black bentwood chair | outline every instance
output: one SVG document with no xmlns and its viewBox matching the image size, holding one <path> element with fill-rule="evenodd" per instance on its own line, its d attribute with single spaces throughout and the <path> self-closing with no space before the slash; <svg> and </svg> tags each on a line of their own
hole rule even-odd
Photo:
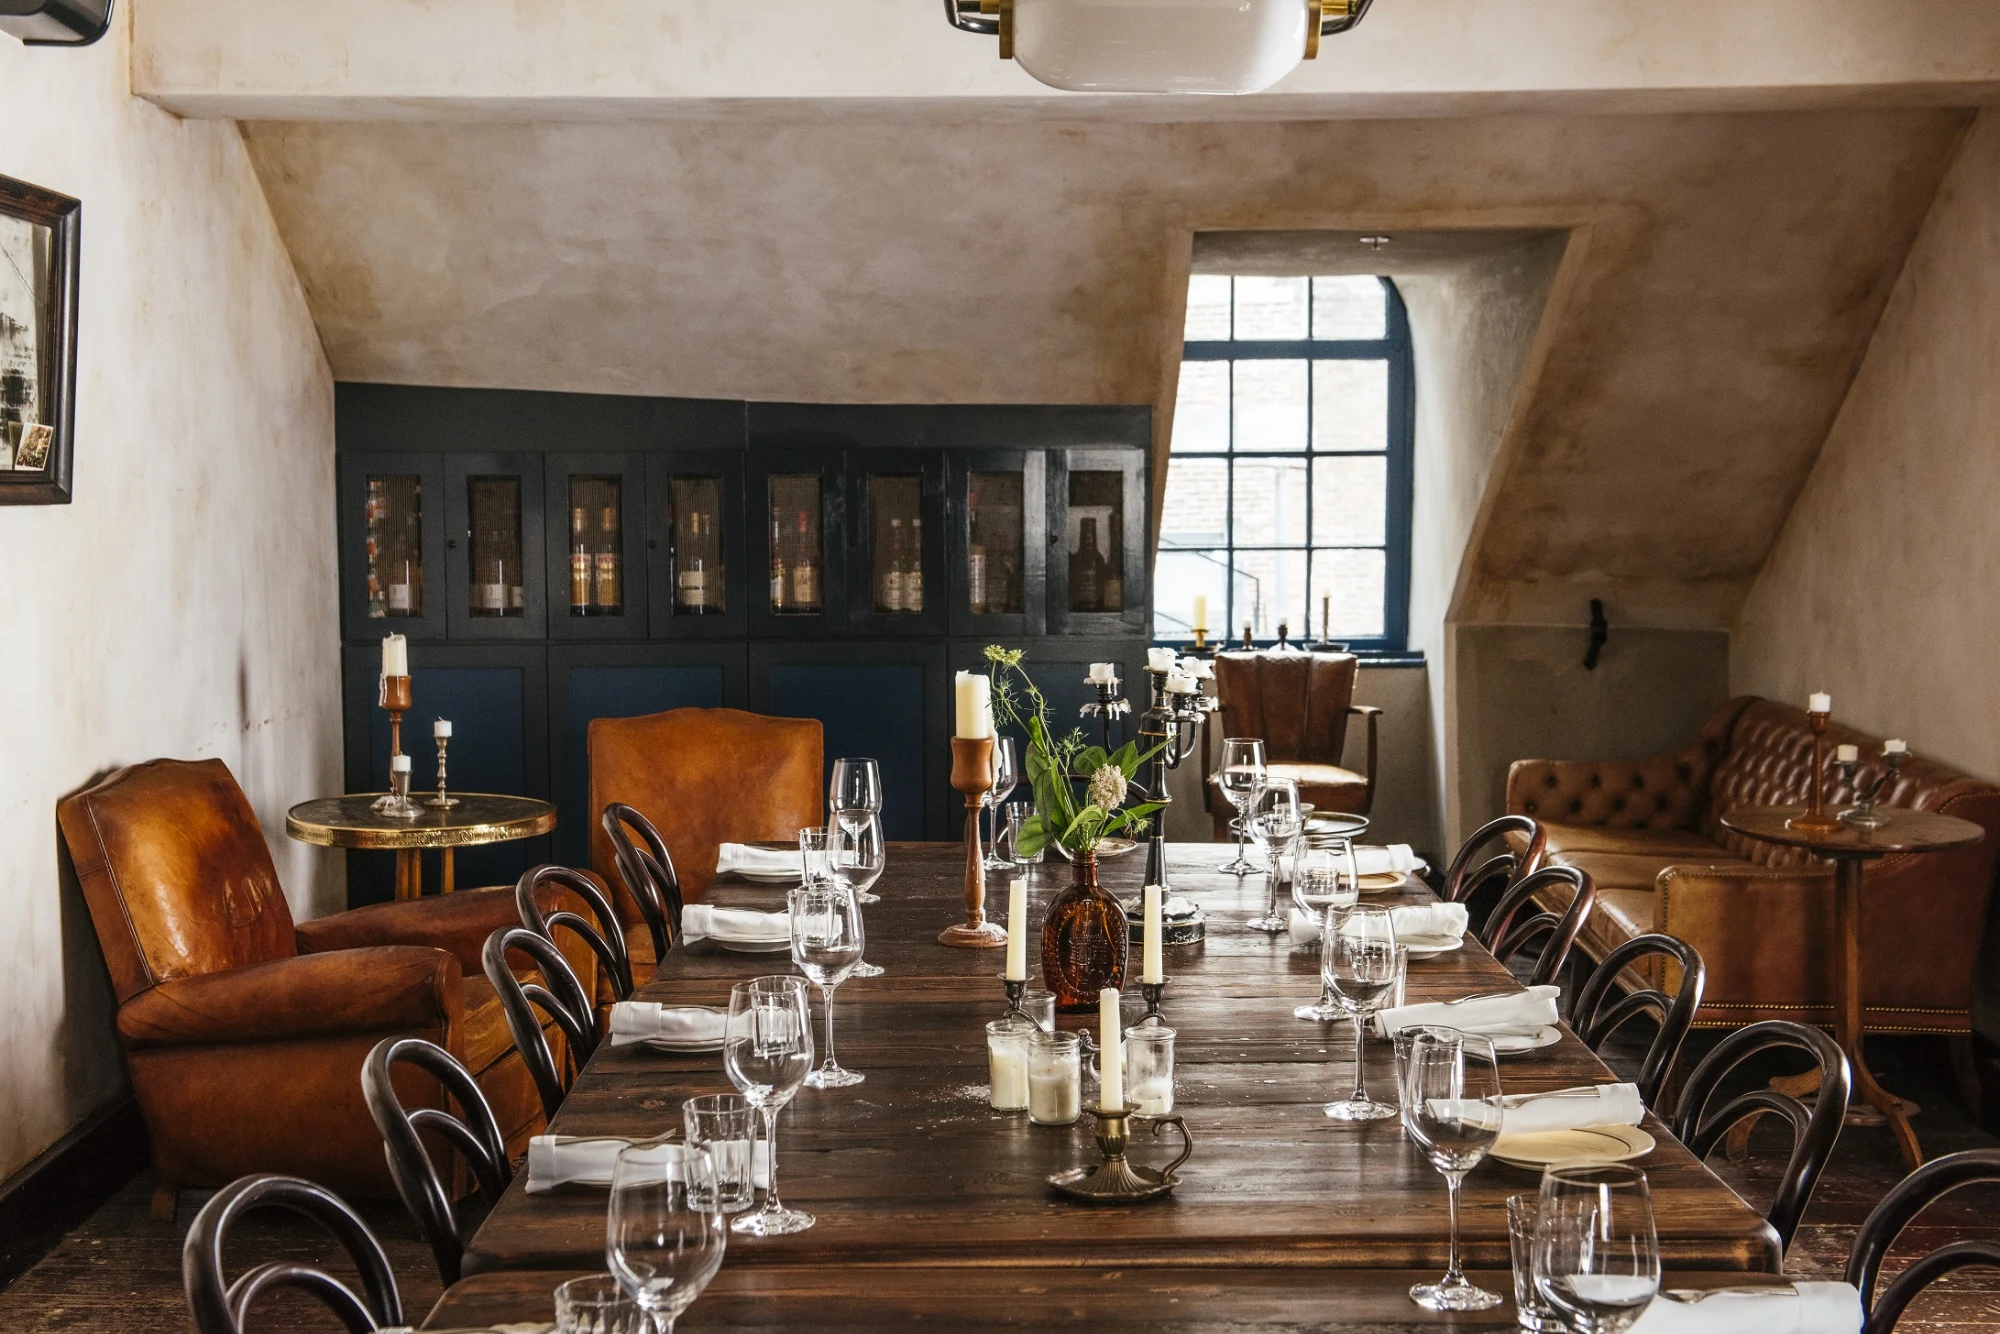
<svg viewBox="0 0 2000 1334">
<path fill-rule="evenodd" d="M 444 1049 L 426 1040 L 409 1037 L 384 1038 L 369 1054 L 362 1071 L 363 1092 L 371 1115 L 384 1140 L 385 1154 L 398 1195 L 432 1249 L 441 1281 L 448 1286 L 461 1278 L 464 1242 L 448 1191 L 419 1133 L 428 1130 L 459 1151 L 477 1182 L 484 1205 L 490 1210 L 510 1183 L 513 1174 L 498 1123 L 472 1075 Z M 412 1066 L 437 1080 L 462 1109 L 460 1117 L 438 1108 L 405 1109 L 394 1087 L 392 1075 L 396 1065 Z"/>
<path fill-rule="evenodd" d="M 1597 893 L 1595 882 L 1583 871 L 1566 865 L 1540 869 L 1512 883 L 1476 935 L 1481 943 L 1503 964 L 1531 941 L 1547 933 L 1548 937 L 1527 982 L 1530 986 L 1550 984 L 1560 976 L 1579 933 L 1593 908 Z M 1535 911 L 1521 919 L 1522 909 L 1534 909 L 1533 895 L 1544 887 L 1559 884 L 1570 887 L 1571 898 L 1568 908 L 1560 916 L 1552 911 Z"/>
<path fill-rule="evenodd" d="M 1569 1018 L 1571 1028 L 1588 1047 L 1597 1052 L 1613 1032 L 1638 1015 L 1650 1015 L 1659 1026 L 1642 1064 L 1637 1084 L 1644 1104 L 1663 1118 L 1672 1111 L 1659 1100 L 1667 1088 L 1700 1005 L 1705 987 L 1705 965 L 1698 951 L 1678 938 L 1658 933 L 1638 936 L 1611 950 L 1575 995 Z M 1671 999 L 1658 988 L 1642 988 L 1612 999 L 1620 973 L 1644 957 L 1655 955 L 1673 960 L 1682 969 L 1679 990 Z"/>
<path fill-rule="evenodd" d="M 184 1287 L 197 1334 L 244 1334 L 246 1317 L 259 1295 L 276 1288 L 294 1288 L 308 1292 L 333 1312 L 351 1334 L 366 1334 L 403 1323 L 401 1302 L 391 1268 L 383 1250 L 361 1219 L 335 1194 L 316 1184 L 296 1177 L 262 1174 L 243 1177 L 216 1193 L 197 1214 L 183 1247 Z M 244 1214 L 263 1207 L 286 1208 L 320 1224 L 343 1245 L 359 1271 L 365 1297 L 320 1268 L 293 1261 L 267 1261 L 249 1268 L 232 1283 L 225 1279 L 222 1256 L 229 1229 Z"/>
<path fill-rule="evenodd" d="M 610 803 L 602 813 L 601 822 L 613 848 L 614 860 L 621 881 L 638 907 L 653 940 L 656 961 L 664 960 L 673 941 L 680 936 L 683 896 L 670 854 L 657 827 L 638 810 L 624 803 Z M 632 832 L 646 845 L 642 848 L 633 843 Z"/>
<path fill-rule="evenodd" d="M 1974 1266 L 2000 1267 L 2000 1242 L 1964 1241 L 1944 1245 L 1913 1262 L 1877 1298 L 1873 1295 L 1885 1257 L 1899 1234 L 1922 1211 L 1953 1190 L 1972 1184 L 2000 1183 L 2000 1150 L 1980 1149 L 1948 1155 L 1922 1165 L 1889 1191 L 1864 1221 L 1851 1250 L 1844 1278 L 1858 1288 L 1867 1318 L 1862 1334 L 1889 1334 L 1908 1305 L 1928 1285 L 1951 1271 Z"/>
<path fill-rule="evenodd" d="M 1546 841 L 1545 832 L 1537 822 L 1525 815 L 1506 815 L 1491 821 L 1473 833 L 1461 846 L 1447 871 L 1441 896 L 1446 902 L 1466 902 L 1483 887 L 1500 881 L 1510 886 L 1521 877 L 1541 869 Z M 1489 859 L 1475 863 L 1476 857 L 1490 844 L 1512 833 L 1520 833 L 1528 838 L 1528 847 L 1519 855 L 1504 847 Z"/>
<path fill-rule="evenodd" d="M 524 927 L 554 944 L 556 929 L 568 929 L 580 937 L 601 963 L 614 1000 L 628 1000 L 634 990 L 632 968 L 620 923 L 605 892 L 593 878 L 578 871 L 555 865 L 541 865 L 528 870 L 516 884 L 516 903 Z M 535 900 L 539 887 L 553 882 L 581 897 L 596 917 L 596 922 L 566 908 L 545 914 Z"/>
<path fill-rule="evenodd" d="M 1675 1136 L 1702 1160 L 1737 1123 L 1768 1113 L 1780 1115 L 1792 1124 L 1794 1147 L 1766 1217 L 1787 1249 L 1837 1141 L 1848 1105 L 1852 1076 L 1848 1061 L 1834 1041 L 1819 1029 L 1775 1019 L 1750 1025 L 1725 1037 L 1694 1069 L 1678 1102 L 1672 1128 Z M 1751 1056 L 1770 1049 L 1803 1050 L 1819 1067 L 1820 1088 L 1812 1109 L 1788 1095 L 1762 1085 L 1738 1096 L 1711 1113 L 1707 1108 L 1725 1078 Z"/>
<path fill-rule="evenodd" d="M 483 969 L 499 1000 L 517 1049 L 534 1079 L 547 1117 L 553 1119 L 564 1098 L 574 1072 L 580 1069 L 596 1046 L 595 1011 L 590 998 L 557 947 L 549 939 L 526 928 L 502 928 L 487 938 L 482 955 Z M 537 1006 L 557 1025 L 566 1039 L 566 1060 L 559 1065 L 536 1012 Z M 508 962 L 509 951 L 519 951 L 533 959 L 542 981 L 526 981 L 516 977 Z"/>
</svg>

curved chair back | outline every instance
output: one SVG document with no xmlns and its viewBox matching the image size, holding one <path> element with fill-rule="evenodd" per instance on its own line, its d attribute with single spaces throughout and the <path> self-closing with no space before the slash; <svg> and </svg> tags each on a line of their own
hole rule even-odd
<svg viewBox="0 0 2000 1334">
<path fill-rule="evenodd" d="M 1570 866 L 1548 866 L 1513 881 L 1479 931 L 1478 939 L 1503 964 L 1529 942 L 1546 933 L 1549 937 L 1529 978 L 1529 985 L 1546 985 L 1559 977 L 1580 931 L 1594 906 L 1597 890 L 1589 874 Z M 1569 886 L 1572 895 L 1568 907 L 1562 914 L 1534 908 L 1533 896 L 1539 889 L 1555 885 Z"/>
<path fill-rule="evenodd" d="M 630 805 L 615 801 L 605 807 L 601 817 L 602 827 L 610 842 L 619 879 L 639 909 L 653 939 L 656 961 L 665 959 L 671 944 L 680 935 L 683 898 L 677 874 L 662 835 L 650 820 Z M 632 839 L 634 830 L 646 846 L 640 849 Z"/>
<path fill-rule="evenodd" d="M 1787 1021 L 1763 1021 L 1731 1033 L 1700 1062 L 1688 1078 L 1673 1120 L 1674 1134 L 1699 1158 L 1705 1158 L 1726 1133 L 1745 1119 L 1773 1112 L 1790 1122 L 1794 1135 L 1793 1149 L 1766 1217 L 1778 1234 L 1782 1245 L 1787 1249 L 1831 1154 L 1843 1124 L 1851 1089 L 1851 1069 L 1844 1054 L 1832 1039 L 1818 1029 Z M 1708 1106 L 1724 1079 L 1740 1064 L 1757 1053 L 1780 1048 L 1797 1049 L 1812 1057 L 1819 1067 L 1820 1091 L 1811 1110 L 1792 1096 L 1761 1086 L 1739 1095 L 1711 1113 Z"/>
<path fill-rule="evenodd" d="M 524 927 L 497 929 L 486 941 L 482 954 L 483 971 L 496 992 L 516 1047 L 534 1079 L 547 1117 L 553 1119 L 567 1092 L 570 1076 L 582 1065 L 595 1046 L 595 1010 L 585 990 L 555 944 L 546 937 Z M 537 1007 L 558 1025 L 567 1041 L 567 1059 L 559 1066 L 536 1011 Z M 542 981 L 525 981 L 515 976 L 508 962 L 509 951 L 521 951 L 534 960 Z"/>
<path fill-rule="evenodd" d="M 1636 1015 L 1649 1014 L 1659 1027 L 1642 1063 L 1638 1086 L 1643 1102 L 1662 1117 L 1671 1112 L 1657 1102 L 1671 1075 L 1700 1006 L 1705 986 L 1705 965 L 1697 949 L 1675 937 L 1658 933 L 1637 936 L 1612 949 L 1575 995 L 1569 1020 L 1571 1028 L 1590 1049 L 1598 1051 L 1608 1036 Z M 1672 959 L 1681 969 L 1680 987 L 1672 999 L 1656 987 L 1637 990 L 1611 1001 L 1612 991 L 1621 971 L 1650 954 Z"/>
<path fill-rule="evenodd" d="M 295 1288 L 311 1294 L 336 1315 L 351 1334 L 371 1334 L 378 1329 L 403 1324 L 401 1301 L 387 1256 L 361 1219 L 335 1194 L 316 1184 L 296 1177 L 262 1174 L 243 1177 L 213 1195 L 195 1218 L 183 1247 L 184 1287 L 197 1334 L 243 1334 L 246 1315 L 259 1296 L 275 1288 Z M 359 1271 L 365 1297 L 320 1268 L 293 1261 L 268 1261 L 248 1269 L 232 1283 L 223 1274 L 223 1253 L 229 1229 L 241 1215 L 261 1207 L 283 1207 L 319 1223 L 344 1246 Z"/>
<path fill-rule="evenodd" d="M 1863 1334 L 1886 1334 L 1893 1329 L 1902 1312 L 1919 1292 L 1946 1273 L 1972 1266 L 2000 1267 L 2000 1242 L 1966 1240 L 1941 1247 L 1912 1262 L 1876 1299 L 1873 1295 L 1884 1259 L 1897 1237 L 1919 1213 L 1950 1192 L 1968 1184 L 2000 1183 L 2000 1149 L 1979 1149 L 1948 1155 L 1922 1165 L 1889 1191 L 1866 1218 L 1851 1249 L 1844 1279 L 1858 1288 L 1867 1317 Z"/>
<path fill-rule="evenodd" d="M 516 902 L 523 926 L 555 944 L 555 929 L 571 930 L 584 941 L 600 962 L 617 1001 L 629 999 L 634 988 L 633 973 L 621 925 L 604 890 L 587 875 L 557 865 L 542 865 L 530 869 L 516 882 Z M 596 922 L 563 907 L 545 915 L 536 901 L 537 889 L 546 884 L 556 884 L 577 894 L 596 916 Z"/>
<path fill-rule="evenodd" d="M 1465 902 L 1481 887 L 1500 879 L 1511 881 L 1539 870 L 1545 854 L 1546 833 L 1536 821 L 1526 815 L 1506 815 L 1489 822 L 1473 833 L 1460 847 L 1448 870 L 1441 896 L 1448 902 Z M 1510 833 L 1521 833 L 1529 839 L 1527 850 L 1518 856 L 1503 844 L 1491 858 L 1475 861 L 1493 844 Z"/>
<path fill-rule="evenodd" d="M 362 1079 L 365 1100 L 383 1141 L 390 1172 L 401 1200 L 433 1250 L 441 1280 L 448 1287 L 462 1276 L 463 1243 L 448 1192 L 418 1132 L 428 1129 L 457 1149 L 469 1165 L 488 1209 L 496 1203 L 512 1179 L 512 1170 L 497 1120 L 472 1075 L 448 1051 L 424 1039 L 392 1036 L 374 1046 L 363 1066 Z M 462 1109 L 460 1118 L 441 1108 L 405 1109 L 393 1085 L 393 1070 L 398 1064 L 414 1066 L 437 1080 Z"/>
</svg>

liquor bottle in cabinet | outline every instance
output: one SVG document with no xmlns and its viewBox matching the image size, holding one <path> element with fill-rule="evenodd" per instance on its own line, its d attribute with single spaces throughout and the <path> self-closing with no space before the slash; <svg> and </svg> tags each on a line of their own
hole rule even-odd
<svg viewBox="0 0 2000 1334">
<path fill-rule="evenodd" d="M 796 532 L 796 553 L 790 569 L 789 602 L 785 609 L 793 612 L 808 613 L 819 611 L 821 598 L 818 561 L 810 531 L 808 512 L 802 509 L 797 513 Z"/>
<path fill-rule="evenodd" d="M 968 599 L 971 612 L 976 615 L 985 615 L 988 609 L 988 557 L 983 545 L 974 544 L 969 547 L 967 560 L 968 580 Z"/>
<path fill-rule="evenodd" d="M 724 613 L 724 574 L 721 562 L 715 553 L 719 551 L 713 516 L 696 512 L 688 516 L 684 532 L 676 549 L 676 614 L 705 616 Z"/>
<path fill-rule="evenodd" d="M 368 593 L 368 615 L 372 618 L 415 618 L 423 616 L 423 579 L 421 522 L 421 481 L 413 476 L 369 477 L 365 510 Z"/>
<path fill-rule="evenodd" d="M 787 602 L 788 583 L 786 563 L 784 559 L 781 537 L 781 528 L 778 519 L 774 515 L 771 527 L 771 565 L 769 578 L 770 600 L 771 609 L 775 612 L 788 611 Z"/>
<path fill-rule="evenodd" d="M 1097 611 L 1106 607 L 1106 580 L 1110 572 L 1098 546 L 1096 518 L 1086 517 L 1080 520 L 1080 546 L 1069 558 L 1069 592 L 1072 607 L 1078 610 Z"/>
<path fill-rule="evenodd" d="M 600 614 L 617 614 L 622 606 L 622 583 L 619 512 L 616 506 L 606 506 L 601 509 L 594 561 L 594 609 Z"/>
<path fill-rule="evenodd" d="M 587 510 L 581 506 L 574 506 L 571 513 L 570 566 L 570 602 L 572 616 L 590 615 L 595 566 L 594 557 L 589 539 Z"/>
<path fill-rule="evenodd" d="M 922 551 L 922 520 L 919 515 L 911 519 L 911 535 L 904 568 L 903 593 L 904 610 L 910 613 L 921 613 L 924 609 L 924 591 Z"/>
<path fill-rule="evenodd" d="M 904 537 L 901 518 L 895 518 L 890 521 L 889 549 L 881 580 L 881 590 L 877 600 L 877 611 L 901 614 L 905 609 L 905 570 Z"/>
</svg>

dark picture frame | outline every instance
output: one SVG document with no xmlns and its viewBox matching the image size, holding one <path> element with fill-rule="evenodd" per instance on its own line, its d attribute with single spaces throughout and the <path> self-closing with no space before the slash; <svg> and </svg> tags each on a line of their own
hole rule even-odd
<svg viewBox="0 0 2000 1334">
<path fill-rule="evenodd" d="M 0 504 L 68 504 L 72 499 L 81 201 L 0 175 Z"/>
</svg>

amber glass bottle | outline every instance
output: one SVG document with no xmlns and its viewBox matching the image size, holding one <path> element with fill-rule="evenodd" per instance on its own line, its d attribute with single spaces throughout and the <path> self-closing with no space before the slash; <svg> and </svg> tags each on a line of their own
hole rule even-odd
<svg viewBox="0 0 2000 1334">
<path fill-rule="evenodd" d="M 1095 853 L 1078 853 L 1074 862 L 1072 883 L 1051 901 L 1044 920 L 1041 945 L 1044 982 L 1055 998 L 1059 1011 L 1071 1013 L 1097 1010 L 1100 991 L 1106 987 L 1122 989 L 1127 969 L 1130 936 L 1128 921 L 1119 902 L 1097 883 L 1097 859 Z"/>
</svg>

